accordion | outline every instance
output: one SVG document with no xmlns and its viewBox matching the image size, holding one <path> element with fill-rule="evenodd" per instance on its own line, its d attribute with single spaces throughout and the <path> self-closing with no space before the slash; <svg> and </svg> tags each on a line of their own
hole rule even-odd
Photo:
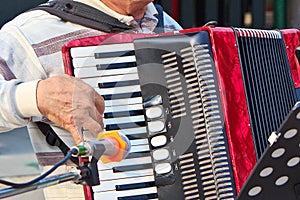
<svg viewBox="0 0 300 200">
<path fill-rule="evenodd" d="M 297 100 L 296 90 L 300 85 L 298 74 L 298 61 L 295 55 L 300 39 L 299 31 L 294 29 L 280 30 L 258 30 L 234 28 L 215 28 L 203 27 L 156 35 L 142 34 L 128 34 L 106 35 L 79 39 L 67 43 L 63 48 L 64 61 L 66 73 L 79 78 L 92 86 L 105 100 L 104 124 L 106 130 L 117 130 L 127 135 L 133 147 L 127 158 L 118 163 L 98 164 L 101 185 L 93 187 L 95 199 L 116 199 L 120 200 L 139 199 L 181 200 L 186 199 L 233 199 L 237 196 L 250 173 L 268 145 L 268 138 L 272 131 L 277 129 Z"/>
</svg>

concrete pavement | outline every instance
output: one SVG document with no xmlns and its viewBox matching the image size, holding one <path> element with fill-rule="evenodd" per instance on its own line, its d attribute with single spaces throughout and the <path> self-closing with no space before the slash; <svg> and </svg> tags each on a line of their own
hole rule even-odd
<svg viewBox="0 0 300 200">
<path fill-rule="evenodd" d="M 26 182 L 36 177 L 40 174 L 40 169 L 33 150 L 27 130 L 27 128 L 22 128 L 11 131 L 4 133 L 0 133 L 0 178 L 11 181 L 20 183 L 22 182 Z M 4 199 L 11 200 L 45 200 L 44 195 L 42 190 L 34 190 L 36 191 L 29 192 L 11 197 L 6 198 Z M 0 185 L 0 188 L 7 188 L 3 185 Z"/>
</svg>

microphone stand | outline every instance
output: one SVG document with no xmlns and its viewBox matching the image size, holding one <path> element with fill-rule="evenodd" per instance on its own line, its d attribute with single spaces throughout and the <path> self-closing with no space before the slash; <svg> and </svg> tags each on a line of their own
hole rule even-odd
<svg viewBox="0 0 300 200">
<path fill-rule="evenodd" d="M 71 181 L 77 181 L 81 176 L 76 172 L 69 172 L 71 173 L 62 174 L 46 178 L 39 181 L 33 184 L 26 187 L 16 188 L 12 187 L 6 188 L 0 190 L 0 199 L 13 196 L 24 193 L 40 189 L 47 188 L 45 187 L 56 185 L 64 182 Z"/>
<path fill-rule="evenodd" d="M 82 184 L 84 188 L 85 200 L 94 200 L 93 194 L 91 186 L 101 185 L 100 184 L 99 174 L 98 170 L 97 163 L 102 155 L 104 154 L 105 150 L 105 146 L 102 144 L 93 145 L 93 151 L 87 156 L 81 156 L 79 151 L 79 166 L 76 168 L 80 170 L 80 173 L 76 172 L 71 172 L 50 177 L 46 178 L 24 187 L 12 187 L 0 189 L 0 199 L 13 196 L 24 193 L 44 188 L 62 183 L 69 181 L 72 181 L 77 184 Z"/>
</svg>

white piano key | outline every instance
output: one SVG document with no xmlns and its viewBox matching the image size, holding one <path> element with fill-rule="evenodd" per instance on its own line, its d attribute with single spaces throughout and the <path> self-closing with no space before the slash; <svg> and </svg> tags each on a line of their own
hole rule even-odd
<svg viewBox="0 0 300 200">
<path fill-rule="evenodd" d="M 137 68 L 135 67 L 128 68 L 112 69 L 102 70 L 98 70 L 95 64 L 95 66 L 80 68 L 75 68 L 74 71 L 75 77 L 82 78 L 97 77 L 108 76 L 124 74 L 128 74 L 137 73 Z"/>
<path fill-rule="evenodd" d="M 136 139 L 134 140 L 130 140 L 131 145 L 133 146 L 140 145 L 144 145 L 149 144 L 148 141 L 148 139 Z"/>
<path fill-rule="evenodd" d="M 122 161 L 118 162 L 113 162 L 105 164 L 101 163 L 103 162 L 98 162 L 98 169 L 101 170 L 105 170 L 112 169 L 114 167 L 119 167 L 123 166 L 134 165 L 145 164 L 152 163 L 152 160 L 150 156 L 146 156 L 148 157 L 143 157 L 128 159 L 123 159 Z"/>
<path fill-rule="evenodd" d="M 130 123 L 139 122 L 145 121 L 145 119 L 143 115 L 139 115 L 139 116 L 121 117 L 113 118 L 103 119 L 103 121 L 105 125 L 116 124 Z"/>
<path fill-rule="evenodd" d="M 131 86 L 116 87 L 112 88 L 95 88 L 96 92 L 97 92 L 101 95 L 119 94 L 126 93 L 140 92 L 141 90 L 140 86 L 138 85 L 135 85 Z"/>
<path fill-rule="evenodd" d="M 83 78 L 82 80 L 88 84 L 92 87 L 94 88 L 98 88 L 98 83 L 116 82 L 125 81 L 135 80 L 139 80 L 138 74 L 137 73 L 134 73 L 130 74 L 126 74 L 110 76 L 97 77 L 89 78 Z"/>
<path fill-rule="evenodd" d="M 119 106 L 109 107 L 105 107 L 105 111 L 104 111 L 105 113 L 118 112 L 126 111 L 135 110 L 142 110 L 143 108 L 142 104 L 134 104 L 132 105 Z"/>
<path fill-rule="evenodd" d="M 136 62 L 136 60 L 135 56 L 124 56 L 120 57 L 117 57 L 101 58 L 87 57 L 73 58 L 72 63 L 75 69 L 77 68 L 88 67 L 99 65 L 103 65 L 119 63 L 127 63 Z"/>
<path fill-rule="evenodd" d="M 93 57 L 95 53 L 104 53 L 120 51 L 129 51 L 134 50 L 134 48 L 133 43 L 124 43 L 120 44 L 115 44 L 105 45 L 93 46 L 75 47 L 71 48 L 70 53 L 72 57 L 84 57 L 91 56 Z"/>
<path fill-rule="evenodd" d="M 129 135 L 140 134 L 147 133 L 147 128 L 145 127 L 136 127 L 138 128 L 134 128 L 126 129 L 118 130 L 118 132 L 125 135 Z"/>
<path fill-rule="evenodd" d="M 124 129 L 118 130 L 119 133 L 125 135 L 134 135 L 132 136 L 139 134 L 147 134 L 147 130 L 146 126 L 142 127 L 139 127 L 127 129 Z M 83 133 L 85 137 L 86 137 L 91 140 L 92 139 L 96 139 L 94 135 L 90 132 L 84 129 Z M 146 143 L 140 141 L 136 142 L 130 142 L 134 144 L 133 146 L 136 145 L 148 144 L 148 142 Z M 140 140 L 145 140 L 143 139 L 137 139 Z"/>
<path fill-rule="evenodd" d="M 147 151 L 150 151 L 149 145 L 140 145 L 136 146 L 132 146 L 130 150 L 130 153 L 135 153 Z"/>
<path fill-rule="evenodd" d="M 119 196 L 120 197 L 133 196 L 138 195 L 149 194 L 153 193 L 157 193 L 157 188 L 155 187 L 150 187 L 146 188 L 143 188 L 130 190 L 120 191 L 111 191 L 96 193 L 94 195 L 96 199 L 102 199 L 107 200 L 105 199 L 113 200 L 117 200 Z"/>
<path fill-rule="evenodd" d="M 142 176 L 144 177 L 139 177 L 124 179 L 120 179 L 108 181 L 104 181 L 100 180 L 101 181 L 99 186 L 97 186 L 93 187 L 93 191 L 96 192 L 102 192 L 112 190 L 116 190 L 116 186 L 119 185 L 133 184 L 138 183 L 148 182 L 155 181 L 155 180 L 154 176 Z"/>
<path fill-rule="evenodd" d="M 144 176 L 153 175 L 153 169 L 145 169 L 141 170 L 131 171 L 126 172 L 122 172 L 114 173 L 113 170 L 107 170 L 99 171 L 99 176 L 100 180 L 104 181 L 107 180 L 114 180 L 124 178 L 128 178 Z"/>
<path fill-rule="evenodd" d="M 117 106 L 122 105 L 137 104 L 142 104 L 143 100 L 142 101 L 142 97 L 135 97 L 133 98 L 118 99 L 110 100 L 106 100 L 105 102 L 105 106 Z"/>
</svg>

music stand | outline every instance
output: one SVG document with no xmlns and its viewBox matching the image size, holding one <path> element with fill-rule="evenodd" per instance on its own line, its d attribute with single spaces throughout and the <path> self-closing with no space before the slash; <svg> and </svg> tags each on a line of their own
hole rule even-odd
<svg viewBox="0 0 300 200">
<path fill-rule="evenodd" d="M 276 200 L 280 200 L 284 199 L 291 200 L 296 200 L 300 199 L 300 101 L 293 108 L 277 132 L 274 143 L 269 146 L 259 160 L 238 196 L 237 200 L 265 200 L 269 199 Z"/>
</svg>

